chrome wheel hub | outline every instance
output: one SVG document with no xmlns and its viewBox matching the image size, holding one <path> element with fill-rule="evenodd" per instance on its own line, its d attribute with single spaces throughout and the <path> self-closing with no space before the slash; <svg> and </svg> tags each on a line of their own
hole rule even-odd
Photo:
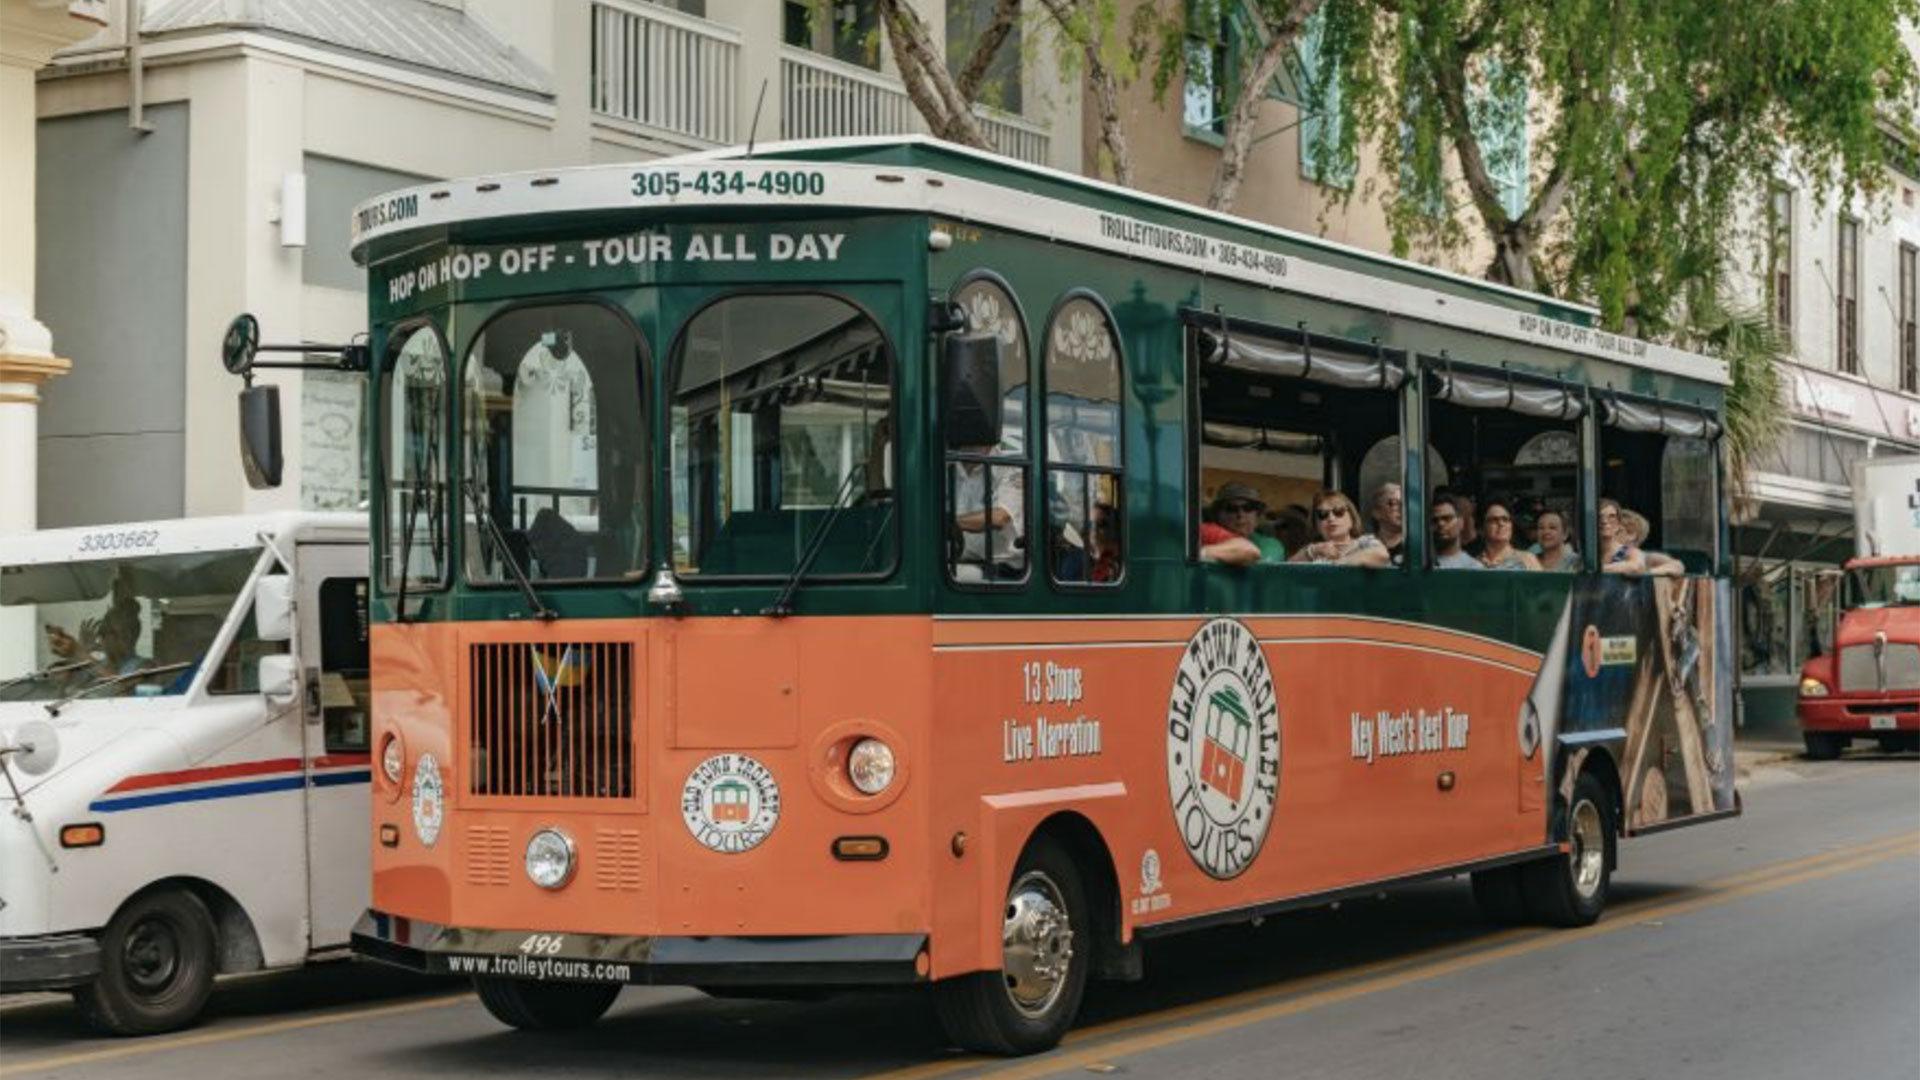
<svg viewBox="0 0 1920 1080">
<path fill-rule="evenodd" d="M 1604 870 L 1606 842 L 1599 810 L 1591 801 L 1582 801 L 1575 806 L 1572 819 L 1570 856 L 1575 890 L 1582 898 L 1592 898 L 1598 891 Z"/>
<path fill-rule="evenodd" d="M 1073 931 L 1063 898 L 1056 884 L 1045 874 L 1033 870 L 1018 880 L 1009 895 L 1003 927 L 1003 972 L 1010 1000 L 1017 1010 L 1028 1017 L 1038 1017 L 1052 1007 L 1067 984 L 1067 976 L 1073 956 Z"/>
</svg>

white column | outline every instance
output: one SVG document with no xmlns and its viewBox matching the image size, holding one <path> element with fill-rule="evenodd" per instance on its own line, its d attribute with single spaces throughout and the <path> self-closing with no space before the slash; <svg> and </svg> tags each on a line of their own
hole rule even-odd
<svg viewBox="0 0 1920 1080">
<path fill-rule="evenodd" d="M 0 0 L 0 275 L 0 536 L 33 531 L 37 524 L 37 409 L 41 384 L 68 371 L 70 364 L 54 355 L 50 331 L 34 316 L 36 143 L 37 125 L 35 74 L 57 50 L 91 36 L 98 28 L 97 20 L 76 18 L 65 6 L 21 0 Z M 33 611 L 0 609 L 0 678 L 30 670 L 35 660 Z"/>
</svg>

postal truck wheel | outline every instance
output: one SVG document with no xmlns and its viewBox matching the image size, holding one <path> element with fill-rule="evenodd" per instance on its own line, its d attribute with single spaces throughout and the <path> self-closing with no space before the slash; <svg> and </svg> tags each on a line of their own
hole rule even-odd
<svg viewBox="0 0 1920 1080">
<path fill-rule="evenodd" d="M 1003 908 L 1001 969 L 944 980 L 934 985 L 936 1005 L 944 1028 L 952 1042 L 968 1050 L 1009 1055 L 1037 1053 L 1055 1047 L 1071 1025 L 1083 997 L 1094 946 L 1091 922 L 1081 878 L 1069 854 L 1052 839 L 1043 836 L 1031 843 L 1019 862 Z"/>
<path fill-rule="evenodd" d="M 621 989 L 620 984 L 576 983 L 548 983 L 476 976 L 473 983 L 478 996 L 489 1013 L 503 1023 L 520 1030 L 537 1031 L 582 1028 L 592 1025 L 609 1009 Z"/>
<path fill-rule="evenodd" d="M 117 1035 L 143 1035 L 175 1030 L 194 1021 L 209 996 L 215 970 L 215 926 L 202 900 L 184 889 L 167 889 L 135 896 L 114 915 L 101 939 L 102 971 L 96 980 L 73 991 L 83 1021 L 94 1030 Z"/>
</svg>

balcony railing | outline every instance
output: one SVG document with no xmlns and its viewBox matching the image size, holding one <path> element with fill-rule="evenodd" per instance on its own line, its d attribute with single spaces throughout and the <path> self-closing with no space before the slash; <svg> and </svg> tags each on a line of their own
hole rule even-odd
<svg viewBox="0 0 1920 1080">
<path fill-rule="evenodd" d="M 801 49 L 784 46 L 781 53 L 781 137 L 791 139 L 904 134 L 920 129 L 919 118 L 901 84 L 893 78 Z"/>
<path fill-rule="evenodd" d="M 788 139 L 893 135 L 924 131 L 926 127 L 898 79 L 789 45 L 781 51 L 781 136 Z M 1037 164 L 1049 163 L 1051 136 L 1045 127 L 1016 115 L 977 105 L 975 111 L 987 140 L 1002 154 Z"/>
<path fill-rule="evenodd" d="M 1048 165 L 1050 154 L 1050 133 L 1046 128 L 1023 117 L 982 106 L 976 106 L 974 112 L 989 143 L 1003 155 L 1039 165 Z"/>
<path fill-rule="evenodd" d="M 623 0 L 597 0 L 591 6 L 591 107 L 595 115 L 714 145 L 735 143 L 741 36 L 738 31 L 663 7 Z"/>
</svg>

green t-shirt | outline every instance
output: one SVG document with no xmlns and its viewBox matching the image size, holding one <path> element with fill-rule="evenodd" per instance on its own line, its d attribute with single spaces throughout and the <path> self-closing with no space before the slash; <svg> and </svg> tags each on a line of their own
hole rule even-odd
<svg viewBox="0 0 1920 1080">
<path fill-rule="evenodd" d="M 1262 563 L 1284 563 L 1287 557 L 1284 545 L 1276 538 L 1255 532 L 1249 539 L 1260 549 Z"/>
</svg>

